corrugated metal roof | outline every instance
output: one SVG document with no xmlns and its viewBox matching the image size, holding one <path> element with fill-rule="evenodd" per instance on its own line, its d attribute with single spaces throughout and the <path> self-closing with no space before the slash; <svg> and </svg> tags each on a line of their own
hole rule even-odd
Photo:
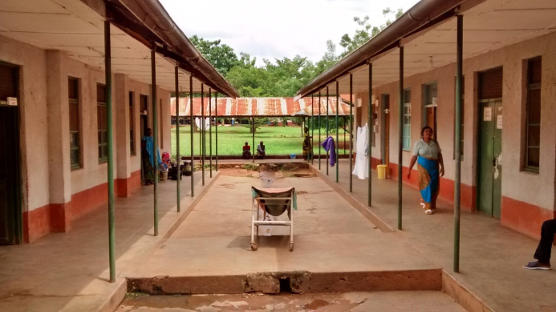
<svg viewBox="0 0 556 312">
<path fill-rule="evenodd" d="M 314 97 L 314 103 L 311 103 L 311 98 L 302 98 L 296 101 L 291 97 L 251 97 L 235 98 L 224 97 L 219 99 L 217 105 L 214 98 L 211 98 L 210 108 L 212 116 L 216 116 L 216 104 L 218 107 L 218 116 L 239 117 L 245 116 L 274 117 L 297 116 L 301 111 L 310 116 L 312 112 L 311 107 L 313 107 L 314 115 L 318 115 L 319 109 L 319 99 Z M 209 116 L 209 101 L 208 97 L 203 98 L 197 97 L 193 99 L 193 112 L 194 116 L 201 116 L 202 110 L 201 101 L 204 105 L 204 115 Z M 180 116 L 190 116 L 190 97 L 184 98 L 180 97 Z M 350 108 L 348 103 L 340 99 L 339 108 L 339 115 L 344 116 L 349 115 Z M 328 115 L 336 115 L 336 97 L 329 97 L 328 102 Z M 320 98 L 320 111 L 321 115 L 326 115 L 326 98 Z M 175 98 L 171 98 L 171 115 L 176 116 Z"/>
</svg>

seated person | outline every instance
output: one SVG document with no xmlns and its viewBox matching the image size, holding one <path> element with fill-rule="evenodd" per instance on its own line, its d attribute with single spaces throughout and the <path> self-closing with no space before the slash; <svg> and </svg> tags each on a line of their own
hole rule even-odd
<svg viewBox="0 0 556 312">
<path fill-rule="evenodd" d="M 246 159 L 251 157 L 251 148 L 248 143 L 249 142 L 245 142 L 245 145 L 243 147 L 242 158 L 244 158 Z"/>
<path fill-rule="evenodd" d="M 260 143 L 257 147 L 257 158 L 261 158 L 261 159 L 265 157 L 265 144 L 264 146 L 263 141 L 260 141 Z"/>
<path fill-rule="evenodd" d="M 550 262 L 551 254 L 551 250 L 554 239 L 554 235 L 556 234 L 556 218 L 544 221 L 541 228 L 541 240 L 540 240 L 534 255 L 535 261 L 530 262 L 524 266 L 524 268 L 534 270 L 550 270 L 551 268 Z"/>
</svg>

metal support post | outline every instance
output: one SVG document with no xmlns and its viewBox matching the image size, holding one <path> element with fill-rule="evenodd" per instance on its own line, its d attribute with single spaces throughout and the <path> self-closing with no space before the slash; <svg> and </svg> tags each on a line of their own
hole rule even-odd
<svg viewBox="0 0 556 312">
<path fill-rule="evenodd" d="M 373 142 L 372 138 L 373 128 L 373 114 L 372 91 L 372 63 L 369 62 L 368 67 L 368 124 L 368 155 L 369 159 L 368 168 L 368 206 L 371 207 L 372 205 L 372 148 Z"/>
<path fill-rule="evenodd" d="M 403 166 L 403 110 L 404 76 L 404 47 L 400 45 L 399 50 L 399 86 L 398 105 L 398 118 L 399 116 L 398 125 L 398 180 L 398 229 L 402 231 L 402 190 L 403 176 L 402 172 Z"/>
<path fill-rule="evenodd" d="M 350 104 L 350 125 L 349 129 L 350 145 L 350 152 L 349 157 L 350 157 L 349 182 L 349 191 L 352 192 L 353 190 L 353 175 L 351 174 L 353 171 L 353 77 L 352 73 L 350 73 L 349 78 L 349 82 Z"/>
<path fill-rule="evenodd" d="M 254 118 L 252 115 L 251 119 L 252 123 L 252 161 L 254 164 L 255 160 L 255 125 Z"/>
<path fill-rule="evenodd" d="M 318 142 L 318 165 L 319 171 L 321 168 L 321 94 L 319 90 L 318 97 L 318 104 L 319 108 L 318 121 L 318 137 L 319 135 Z"/>
<path fill-rule="evenodd" d="M 456 84 L 456 107 L 455 130 L 455 156 L 456 160 L 455 175 L 454 204 L 454 251 L 453 268 L 454 272 L 459 272 L 460 244 L 460 205 L 461 195 L 460 191 L 461 183 L 461 122 L 463 118 L 462 113 L 462 98 L 463 94 L 462 85 L 462 66 L 463 58 L 462 54 L 463 48 L 463 15 L 457 15 L 457 61 Z"/>
<path fill-rule="evenodd" d="M 105 92 L 107 116 L 108 156 L 107 172 L 108 186 L 108 221 L 109 243 L 109 280 L 111 283 L 115 282 L 115 220 L 114 197 L 114 186 L 113 171 L 114 167 L 113 150 L 113 121 L 112 106 L 111 55 L 111 48 L 110 25 L 110 21 L 105 21 L 104 25 L 105 61 Z"/>
<path fill-rule="evenodd" d="M 328 139 L 329 133 L 329 87 L 327 84 L 326 89 L 326 139 Z M 326 151 L 326 175 L 329 175 L 329 151 Z"/>
<path fill-rule="evenodd" d="M 216 171 L 218 171 L 218 123 L 219 125 L 218 118 L 218 92 L 215 92 L 215 137 L 215 161 Z"/>
<path fill-rule="evenodd" d="M 189 80 L 189 91 L 190 105 L 189 103 L 190 109 L 190 155 L 191 173 L 191 177 L 190 175 L 191 181 L 190 180 L 191 187 L 191 197 L 194 197 L 194 125 L 193 102 L 193 77 L 194 76 L 190 75 Z"/>
<path fill-rule="evenodd" d="M 311 146 L 311 164 L 314 164 L 314 141 L 314 99 L 314 95 L 315 94 L 311 93 L 311 138 L 310 142 Z"/>
<path fill-rule="evenodd" d="M 153 188 L 154 190 L 153 194 L 154 200 L 154 236 L 158 236 L 158 176 L 159 174 L 158 169 L 159 165 L 158 160 L 158 112 L 157 107 L 156 72 L 156 46 L 153 42 L 153 46 L 151 52 L 151 69 L 152 81 L 151 85 L 152 89 L 153 123 L 153 148 L 154 176 L 154 184 Z"/>
<path fill-rule="evenodd" d="M 205 112 L 204 103 L 204 85 L 205 84 L 201 83 L 201 123 L 200 121 L 201 127 L 201 160 L 202 182 L 203 187 L 205 184 L 205 157 L 206 153 L 205 146 L 206 143 L 205 138 L 205 121 L 204 110 Z"/>
<path fill-rule="evenodd" d="M 178 70 L 178 66 L 175 66 L 175 80 L 176 114 L 176 153 L 177 171 L 176 192 L 177 200 L 176 204 L 177 212 L 180 212 L 180 207 L 181 197 L 180 193 L 181 169 L 180 145 L 180 141 L 179 112 L 180 105 L 179 104 L 179 85 Z"/>
<path fill-rule="evenodd" d="M 209 113 L 209 177 L 212 178 L 212 91 L 210 87 L 209 90 L 208 97 L 209 109 L 208 107 Z"/>
<path fill-rule="evenodd" d="M 336 128 L 336 151 L 335 155 L 336 167 L 336 183 L 339 183 L 339 83 L 336 79 L 336 114 L 335 118 Z"/>
</svg>

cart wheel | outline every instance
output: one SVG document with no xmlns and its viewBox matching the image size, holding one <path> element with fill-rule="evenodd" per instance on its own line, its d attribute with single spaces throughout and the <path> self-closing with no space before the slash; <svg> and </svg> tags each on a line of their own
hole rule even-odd
<svg viewBox="0 0 556 312">
<path fill-rule="evenodd" d="M 294 243 L 290 243 L 289 248 L 289 250 L 290 252 L 294 250 Z"/>
<path fill-rule="evenodd" d="M 256 251 L 258 247 L 256 243 L 251 243 L 251 249 L 252 251 Z"/>
</svg>

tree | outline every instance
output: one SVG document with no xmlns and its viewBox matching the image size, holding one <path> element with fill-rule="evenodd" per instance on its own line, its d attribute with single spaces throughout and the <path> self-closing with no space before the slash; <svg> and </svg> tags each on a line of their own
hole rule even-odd
<svg viewBox="0 0 556 312">
<path fill-rule="evenodd" d="M 364 44 L 369 40 L 374 37 L 387 27 L 393 22 L 392 18 L 396 19 L 403 15 L 403 10 L 399 9 L 396 11 L 391 10 L 390 8 L 387 8 L 382 11 L 383 15 L 388 20 L 383 24 L 379 26 L 373 26 L 369 20 L 369 16 L 359 17 L 352 18 L 359 28 L 354 31 L 356 32 L 352 35 L 344 34 L 341 38 L 339 44 L 345 49 L 341 56 L 345 56 L 358 48 Z"/>
<path fill-rule="evenodd" d="M 195 35 L 190 38 L 190 40 L 201 53 L 216 69 L 220 73 L 225 76 L 229 71 L 230 69 L 239 64 L 239 60 L 236 54 L 232 48 L 226 44 L 222 44 L 220 40 L 209 41 Z"/>
</svg>

